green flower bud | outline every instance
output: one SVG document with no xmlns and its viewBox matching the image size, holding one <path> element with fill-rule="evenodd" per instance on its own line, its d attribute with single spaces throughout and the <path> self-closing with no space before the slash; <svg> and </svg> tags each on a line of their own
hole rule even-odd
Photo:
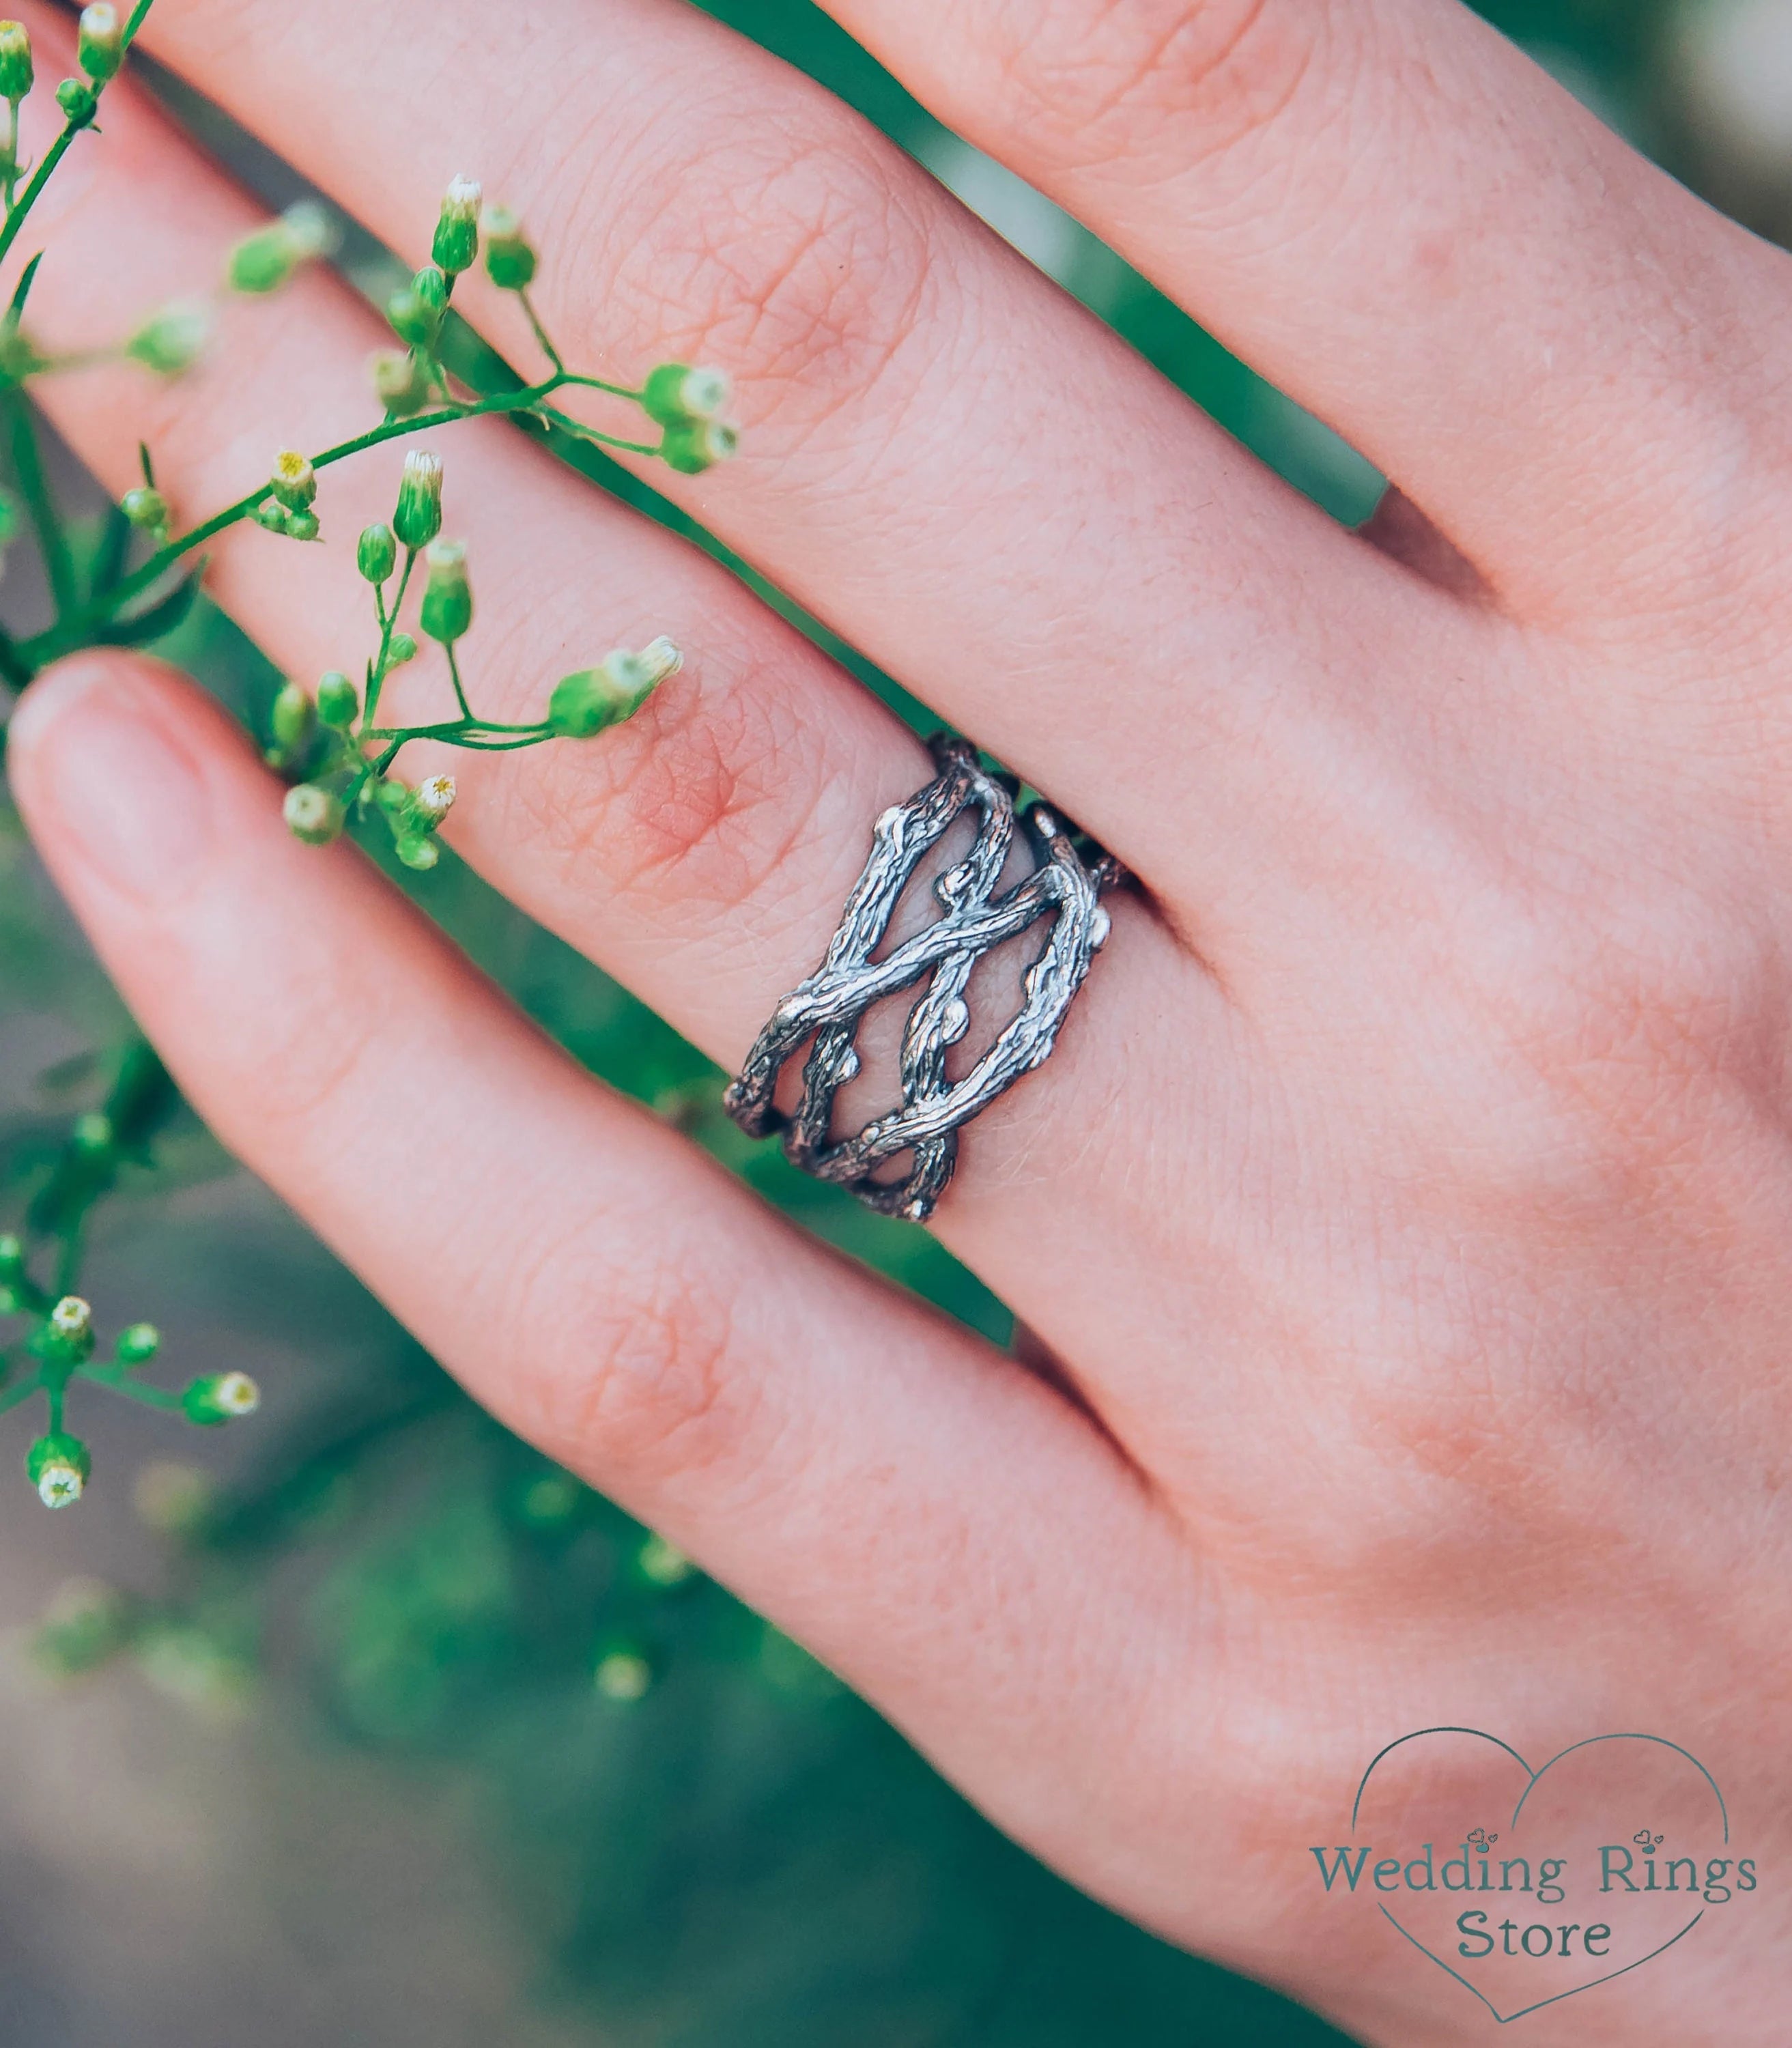
<svg viewBox="0 0 1792 2048">
<path fill-rule="evenodd" d="M 589 1492 L 569 1473 L 556 1471 L 543 1473 L 529 1480 L 522 1492 L 517 1505 L 522 1519 L 535 1528 L 549 1530 L 563 1527 L 574 1519 Z"/>
<path fill-rule="evenodd" d="M 314 512 L 305 510 L 288 510 L 284 522 L 284 531 L 287 537 L 302 542 L 312 542 L 319 539 L 321 524 Z"/>
<path fill-rule="evenodd" d="M 271 489 L 280 502 L 292 510 L 302 510 L 311 506 L 316 495 L 316 482 L 313 467 L 308 458 L 297 450 L 282 448 L 276 456 L 270 479 Z"/>
<path fill-rule="evenodd" d="M 61 81 L 56 89 L 56 99 L 68 122 L 74 126 L 83 126 L 91 122 L 97 111 L 97 96 L 91 87 L 78 80 L 68 78 Z"/>
<path fill-rule="evenodd" d="M 428 352 L 434 350 L 444 321 L 446 302 L 446 278 L 442 273 L 432 268 L 419 273 L 411 285 L 400 289 L 387 301 L 386 317 L 395 334 L 410 347 Z"/>
<path fill-rule="evenodd" d="M 79 19 L 78 61 L 91 78 L 103 84 L 116 75 L 124 59 L 123 32 L 114 7 L 102 0 L 84 7 Z"/>
<path fill-rule="evenodd" d="M 451 277 L 471 269 L 478 253 L 479 217 L 483 190 L 478 181 L 458 175 L 452 180 L 444 197 L 432 249 L 432 262 Z"/>
<path fill-rule="evenodd" d="M 297 754 L 310 738 L 313 727 L 316 708 L 308 693 L 297 682 L 287 681 L 276 694 L 272 708 L 271 729 L 277 747 L 287 754 Z"/>
<path fill-rule="evenodd" d="M 45 1506 L 58 1509 L 80 1499 L 91 1470 L 91 1455 L 83 1442 L 68 1433 L 56 1433 L 41 1437 L 31 1445 L 25 1460 L 28 1476 Z"/>
<path fill-rule="evenodd" d="M 361 707 L 359 692 L 349 677 L 340 671 L 329 671 L 320 677 L 316 694 L 317 713 L 325 724 L 343 730 L 352 726 Z"/>
<path fill-rule="evenodd" d="M 200 356 L 209 339 L 212 324 L 209 308 L 199 301 L 187 300 L 170 304 L 151 315 L 126 344 L 126 355 L 161 375 L 174 376 L 188 369 Z"/>
<path fill-rule="evenodd" d="M 256 523 L 266 530 L 284 536 L 287 529 L 288 510 L 276 498 L 270 498 L 257 507 L 253 515 Z"/>
<path fill-rule="evenodd" d="M 360 575 L 370 584 L 380 586 L 390 579 L 396 568 L 398 542 L 390 528 L 382 522 L 367 526 L 359 538 L 356 561 Z"/>
<path fill-rule="evenodd" d="M 114 1133 L 111 1119 L 102 1112 L 86 1112 L 76 1119 L 72 1135 L 72 1142 L 77 1150 L 90 1155 L 99 1155 L 109 1152 L 113 1148 Z"/>
<path fill-rule="evenodd" d="M 370 360 L 370 371 L 375 395 L 389 415 L 396 418 L 410 418 L 426 407 L 430 390 L 429 370 L 415 351 L 377 351 Z"/>
<path fill-rule="evenodd" d="M 727 422 L 714 420 L 691 420 L 666 427 L 658 452 L 667 465 L 678 473 L 694 475 L 732 457 L 738 450 L 739 431 Z"/>
<path fill-rule="evenodd" d="M 725 373 L 716 369 L 669 363 L 658 366 L 648 377 L 641 400 L 644 411 L 657 423 L 668 427 L 720 418 L 731 396 L 731 384 Z"/>
<path fill-rule="evenodd" d="M 14 20 L 0 21 L 0 98 L 16 104 L 26 98 L 33 88 L 34 73 L 32 48 L 28 32 L 23 25 Z"/>
<path fill-rule="evenodd" d="M 626 1644 L 609 1647 L 598 1658 L 594 1673 L 594 1686 L 603 1697 L 618 1704 L 634 1704 L 644 1697 L 652 1686 L 654 1674 L 651 1661 L 638 1646 Z"/>
<path fill-rule="evenodd" d="M 239 242 L 231 253 L 227 268 L 227 281 L 230 289 L 246 295 L 266 295 L 282 288 L 304 262 L 329 253 L 336 239 L 334 223 L 321 207 L 303 201 Z"/>
<path fill-rule="evenodd" d="M 492 282 L 503 290 L 522 291 L 533 282 L 537 270 L 537 254 L 524 235 L 518 216 L 508 208 L 495 207 L 487 209 L 484 217 L 486 270 Z"/>
<path fill-rule="evenodd" d="M 556 685 L 549 701 L 549 724 L 557 736 L 587 738 L 634 714 L 660 683 L 682 666 L 682 654 L 670 640 L 661 635 L 638 654 L 615 650 L 598 667 L 568 675 Z"/>
<path fill-rule="evenodd" d="M 68 1294 L 56 1301 L 51 1309 L 37 1348 L 47 1358 L 62 1365 L 83 1363 L 92 1353 L 95 1342 L 90 1305 L 82 1297 Z"/>
<path fill-rule="evenodd" d="M 401 816 L 412 804 L 415 793 L 401 778 L 389 775 L 380 782 L 375 790 L 374 800 L 382 810 L 392 816 Z"/>
<path fill-rule="evenodd" d="M 668 1588 L 683 1584 L 696 1575 L 697 1568 L 692 1559 L 656 1534 L 650 1534 L 637 1554 L 637 1568 L 651 1584 Z"/>
<path fill-rule="evenodd" d="M 463 638 L 470 627 L 473 614 L 472 596 L 465 565 L 466 549 L 461 543 L 436 539 L 427 549 L 428 580 L 420 608 L 419 623 L 424 634 L 446 646 Z"/>
<path fill-rule="evenodd" d="M 408 632 L 398 631 L 393 634 L 388 647 L 388 664 L 390 668 L 396 668 L 414 659 L 418 650 L 417 642 Z"/>
<path fill-rule="evenodd" d="M 283 817 L 292 834 L 308 844 L 321 845 L 339 837 L 346 820 L 343 805 L 334 794 L 313 784 L 300 784 L 287 791 L 283 804 Z"/>
<path fill-rule="evenodd" d="M 182 1392 L 181 1406 L 188 1420 L 203 1426 L 217 1426 L 254 1413 L 259 1405 L 260 1392 L 255 1381 L 239 1371 L 196 1379 Z"/>
<path fill-rule="evenodd" d="M 393 525 L 396 537 L 408 550 L 423 548 L 436 537 L 441 526 L 442 465 L 440 458 L 429 450 L 413 449 L 405 456 Z"/>
<path fill-rule="evenodd" d="M 440 849 L 436 842 L 425 832 L 405 831 L 398 833 L 395 840 L 395 851 L 399 860 L 408 867 L 420 871 L 428 871 L 436 866 L 440 858 Z"/>
<path fill-rule="evenodd" d="M 121 510 L 127 521 L 133 527 L 145 533 L 159 543 L 167 538 L 173 516 L 168 500 L 160 491 L 149 486 L 140 486 L 129 490 L 120 501 Z"/>
<path fill-rule="evenodd" d="M 118 1338 L 115 1347 L 115 1356 L 120 1363 L 132 1367 L 145 1363 L 154 1357 L 160 1346 L 160 1334 L 155 1326 L 147 1322 L 139 1322 L 128 1327 Z"/>
</svg>

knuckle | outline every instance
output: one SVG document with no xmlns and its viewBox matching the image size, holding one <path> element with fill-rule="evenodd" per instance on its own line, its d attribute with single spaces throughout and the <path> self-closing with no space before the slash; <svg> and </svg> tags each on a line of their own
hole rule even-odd
<svg viewBox="0 0 1792 2048">
<path fill-rule="evenodd" d="M 394 991 L 384 977 L 338 957 L 306 958 L 297 934 L 283 966 L 293 996 L 285 1002 L 258 999 L 242 1030 L 230 1035 L 244 1057 L 218 1064 L 196 1080 L 193 1093 L 210 1121 L 216 1121 L 235 1149 L 257 1160 L 283 1156 L 290 1162 L 328 1150 L 337 1127 L 359 1128 L 359 1096 L 377 1092 L 381 1049 L 398 1024 Z M 240 1137 L 229 1127 L 247 1101 L 254 1127 Z M 208 1100 L 215 1090 L 221 1102 L 239 1107 L 215 1113 Z M 321 1007 L 312 991 L 328 990 L 328 1007 Z"/>
<path fill-rule="evenodd" d="M 648 899 L 657 917 L 692 917 L 708 924 L 718 906 L 732 908 L 756 898 L 810 832 L 836 769 L 813 716 L 805 719 L 791 691 L 748 674 L 738 681 L 684 688 L 681 679 L 662 687 L 635 718 L 591 750 L 568 751 L 546 771 L 522 783 L 518 797 L 533 810 L 529 831 L 570 879 L 598 863 L 617 895 Z"/>
<path fill-rule="evenodd" d="M 619 1274 L 614 1261 L 602 1261 L 602 1286 L 575 1289 L 569 1328 L 551 1348 L 551 1361 L 533 1356 L 518 1362 L 527 1432 L 572 1464 L 655 1480 L 712 1470 L 737 1456 L 749 1429 L 744 1397 L 730 1367 L 736 1348 L 732 1317 L 721 1293 L 701 1271 L 662 1251 L 646 1270 Z M 540 1299 L 539 1285 L 525 1299 Z"/>
<path fill-rule="evenodd" d="M 1579 921 L 1555 939 L 1527 978 L 1510 1027 L 1514 1050 L 1540 1081 L 1576 1155 L 1588 1164 L 1604 1193 L 1632 1202 L 1654 1198 L 1715 1146 L 1734 1139 L 1736 1108 L 1751 1100 L 1763 1107 L 1783 1084 L 1786 1000 L 1778 990 L 1772 933 L 1713 903 L 1707 890 L 1662 890 L 1655 903 L 1619 912 L 1603 931 Z"/>
<path fill-rule="evenodd" d="M 1325 10 L 1295 10 L 1255 0 L 1055 0 L 1046 9 L 1011 4 L 1001 10 L 987 54 L 1004 106 L 1005 125 L 1023 130 L 1032 144 L 1071 168 L 1149 155 L 1162 131 L 1173 128 L 1180 162 L 1215 155 L 1277 122 L 1312 68 Z"/>
<path fill-rule="evenodd" d="M 713 137 L 675 166 L 644 157 L 620 182 L 607 163 L 603 185 L 571 200 L 584 233 L 568 236 L 573 246 L 592 246 L 592 223 L 602 220 L 597 256 L 581 273 L 585 302 L 573 311 L 590 332 L 615 332 L 619 311 L 647 347 L 739 367 L 743 381 L 805 404 L 813 421 L 876 385 L 903 347 L 930 277 L 929 230 L 913 198 L 920 182 L 819 108 L 799 139 L 758 111 L 744 121 L 735 108 L 707 124 Z M 789 404 L 780 405 L 780 425 L 790 422 Z"/>
</svg>

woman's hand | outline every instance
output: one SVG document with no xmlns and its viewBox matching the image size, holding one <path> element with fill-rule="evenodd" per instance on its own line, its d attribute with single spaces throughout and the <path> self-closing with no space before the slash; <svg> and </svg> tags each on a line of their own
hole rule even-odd
<svg viewBox="0 0 1792 2048">
<path fill-rule="evenodd" d="M 39 845 L 139 1017 L 205 1116 L 502 1418 L 691 1550 L 879 1703 L 1006 1827 L 1121 1909 L 1406 2048 L 1464 2038 L 1487 2014 L 1374 1914 L 1318 1889 L 1309 1846 L 1340 1841 L 1357 1776 L 1383 1743 L 1433 1722 L 1484 1727 L 1536 1759 L 1610 1728 L 1654 1730 L 1709 1763 L 1766 1873 L 1784 1848 L 1792 1333 L 1792 447 L 1786 370 L 1792 266 L 1650 169 L 1452 0 L 833 0 L 834 11 L 945 118 L 1056 196 L 1393 476 L 1400 490 L 1362 537 L 1329 525 L 829 96 L 692 10 L 662 1 L 160 0 L 146 44 L 392 242 L 409 246 L 450 173 L 475 170 L 557 250 L 540 296 L 565 345 L 624 374 L 671 355 L 733 370 L 748 436 L 738 464 L 671 490 L 727 541 L 1090 829 L 1140 877 L 1050 1063 L 972 1127 L 937 1229 L 1022 1316 L 1053 1363 L 1038 1375 L 823 1252 L 555 1050 L 351 851 L 298 847 L 250 749 L 184 683 L 140 662 L 87 657 L 33 686 L 12 727 L 11 766 Z M 925 754 L 896 720 L 704 557 L 588 491 L 502 428 L 456 430 L 448 511 L 479 570 L 487 687 L 524 717 L 592 636 L 673 634 L 688 662 L 634 722 L 589 745 L 468 762 L 449 837 L 480 872 L 731 1067 L 778 996 L 820 958 L 880 809 L 927 779 Z M 204 277 L 253 210 L 139 99 L 122 91 L 49 205 L 64 211 L 33 309 L 56 341 Z M 362 363 L 378 328 L 346 289 L 316 277 L 157 405 L 151 436 L 164 489 L 196 514 L 365 416 Z M 1751 1914 L 1530 2023 L 1535 2042 L 1770 2038 L 1787 1967 L 1767 1878 Z M 388 507 L 393 465 L 374 459 L 327 480 L 324 550 L 240 531 L 219 551 L 216 594 L 289 671 L 314 674 L 359 643 L 346 539 Z M 130 482 L 142 382 L 110 372 L 48 387 L 59 426 L 114 490 Z M 469 279 L 466 310 L 502 348 L 526 353 L 515 304 Z M 1448 1781 L 1449 1826 L 1496 1817 L 1461 1755 Z"/>
</svg>

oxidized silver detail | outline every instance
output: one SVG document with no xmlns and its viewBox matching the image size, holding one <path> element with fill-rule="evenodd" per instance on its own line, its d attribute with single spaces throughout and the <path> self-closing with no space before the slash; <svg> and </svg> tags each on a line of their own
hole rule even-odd
<svg viewBox="0 0 1792 2048">
<path fill-rule="evenodd" d="M 875 1209 L 925 1221 L 953 1176 L 960 1128 L 1047 1057 L 1111 921 L 1098 897 L 1122 879 L 1119 864 L 1103 855 L 1086 864 L 1058 819 L 1039 805 L 1026 816 L 1024 842 L 1038 864 L 1001 896 L 994 894 L 1015 842 L 1017 816 L 1010 789 L 982 769 L 969 743 L 942 734 L 931 743 L 941 772 L 934 782 L 875 820 L 872 849 L 821 966 L 780 1002 L 723 1100 L 729 1113 L 751 1136 L 779 1132 L 792 1162 L 815 1177 L 844 1185 Z M 854 1037 L 872 1006 L 925 979 L 909 1014 L 899 1058 L 902 1106 L 842 1141 L 830 1138 L 836 1093 L 860 1070 Z M 1053 919 L 1049 941 L 1023 977 L 1025 998 L 1018 1013 L 960 1080 L 948 1082 L 945 1053 L 969 1028 L 965 992 L 979 959 L 1047 915 Z M 974 806 L 979 817 L 972 849 L 933 885 L 942 917 L 875 960 L 906 882 L 960 813 Z M 774 1099 L 784 1067 L 807 1044 L 801 1103 L 787 1117 Z M 913 1161 L 906 1178 L 880 1181 L 877 1169 L 904 1153 Z"/>
</svg>

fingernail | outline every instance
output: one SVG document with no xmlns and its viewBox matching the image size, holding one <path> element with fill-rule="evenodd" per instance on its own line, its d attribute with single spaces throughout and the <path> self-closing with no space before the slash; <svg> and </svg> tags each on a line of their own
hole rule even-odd
<svg viewBox="0 0 1792 2048">
<path fill-rule="evenodd" d="M 10 772 L 35 835 L 54 859 L 74 856 L 118 890 L 146 905 L 175 896 L 203 863 L 212 845 L 213 829 L 208 783 L 179 727 L 177 685 L 157 680 L 129 657 L 75 657 L 37 679 L 25 692 L 11 720 L 7 743 Z"/>
</svg>

